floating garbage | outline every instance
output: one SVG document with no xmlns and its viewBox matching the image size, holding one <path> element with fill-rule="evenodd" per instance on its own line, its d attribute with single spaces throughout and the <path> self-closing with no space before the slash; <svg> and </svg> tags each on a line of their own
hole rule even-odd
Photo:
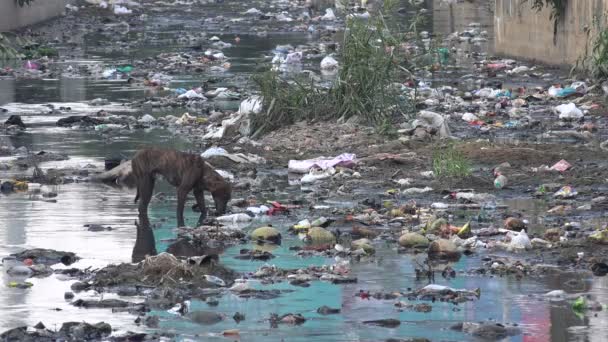
<svg viewBox="0 0 608 342">
<path fill-rule="evenodd" d="M 327 8 L 325 11 L 325 13 L 320 19 L 324 21 L 332 21 L 336 20 L 336 17 L 332 9 L 331 8 Z"/>
<path fill-rule="evenodd" d="M 125 15 L 132 14 L 133 12 L 133 11 L 125 7 L 119 5 L 115 5 L 113 10 L 115 15 Z"/>
<path fill-rule="evenodd" d="M 303 57 L 303 53 L 300 51 L 296 51 L 298 52 L 289 53 L 286 57 L 284 63 L 287 64 L 300 64 Z"/>
<path fill-rule="evenodd" d="M 38 70 L 40 69 L 40 65 L 36 63 L 29 60 L 24 63 L 23 67 L 28 70 Z"/>
<path fill-rule="evenodd" d="M 321 69 L 324 70 L 335 70 L 338 68 L 339 64 L 337 60 L 330 56 L 327 56 L 323 58 L 320 64 Z"/>
<path fill-rule="evenodd" d="M 577 120 L 583 117 L 584 115 L 582 111 L 578 108 L 576 106 L 574 103 L 569 103 L 567 104 L 563 104 L 558 106 L 554 108 L 554 112 L 559 115 L 560 120 L 561 119 L 568 120 Z"/>
<path fill-rule="evenodd" d="M 302 184 L 306 184 L 313 183 L 317 181 L 329 178 L 335 174 L 336 172 L 334 168 L 333 167 L 329 167 L 329 168 L 321 170 L 319 170 L 311 169 L 309 173 L 301 178 L 301 182 Z"/>
<path fill-rule="evenodd" d="M 262 14 L 262 11 L 259 10 L 255 8 L 251 8 L 244 12 L 244 13 L 248 15 L 258 15 Z"/>
<path fill-rule="evenodd" d="M 479 120 L 479 118 L 475 115 L 472 113 L 466 113 L 462 115 L 462 120 L 463 120 L 470 123 L 471 122 L 473 122 Z"/>
<path fill-rule="evenodd" d="M 561 172 L 564 172 L 568 170 L 573 166 L 565 160 L 562 159 L 551 167 L 550 169 L 553 170 Z"/>
<path fill-rule="evenodd" d="M 226 223 L 232 223 L 234 224 L 239 223 L 248 222 L 253 220 L 253 217 L 245 213 L 237 213 L 235 214 L 220 216 L 215 219 L 219 222 Z"/>
<path fill-rule="evenodd" d="M 116 68 L 117 71 L 123 73 L 128 73 L 132 71 L 134 69 L 133 66 L 129 65 L 124 65 L 126 66 L 123 66 Z"/>
<path fill-rule="evenodd" d="M 183 99 L 183 98 L 188 99 L 199 99 L 206 100 L 205 96 L 202 94 L 194 90 L 188 90 L 187 92 L 178 96 L 178 98 Z"/>
<path fill-rule="evenodd" d="M 554 194 L 554 197 L 567 199 L 576 197 L 578 193 L 575 189 L 570 186 L 564 186 Z"/>
<path fill-rule="evenodd" d="M 261 112 L 262 111 L 262 107 L 263 99 L 261 96 L 253 96 L 241 102 L 238 113 L 246 115 L 251 114 L 257 114 Z"/>
<path fill-rule="evenodd" d="M 511 231 L 507 232 L 507 237 L 511 239 L 506 245 L 504 245 L 507 249 L 512 251 L 532 249 L 532 244 L 525 230 L 523 228 L 519 233 Z"/>
<path fill-rule="evenodd" d="M 480 287 L 473 290 L 452 288 L 447 286 L 435 284 L 430 284 L 416 291 L 420 295 L 426 295 L 430 294 L 441 295 L 450 295 L 454 294 L 456 295 L 473 296 L 479 298 L 481 294 Z"/>
<path fill-rule="evenodd" d="M 261 227 L 254 230 L 251 234 L 252 240 L 258 241 L 269 242 L 277 244 L 281 244 L 281 234 L 276 228 L 269 226 L 265 227 Z"/>
<path fill-rule="evenodd" d="M 146 114 L 139 119 L 138 118 L 138 122 L 144 123 L 148 123 L 155 122 L 156 120 L 154 117 L 149 114 Z"/>
<path fill-rule="evenodd" d="M 304 174 L 302 173 L 307 173 L 314 168 L 324 170 L 338 166 L 342 167 L 351 168 L 356 165 L 356 155 L 354 154 L 344 153 L 333 158 L 317 157 L 319 158 L 304 160 L 290 160 L 288 163 L 288 172 L 297 173 Z"/>
</svg>

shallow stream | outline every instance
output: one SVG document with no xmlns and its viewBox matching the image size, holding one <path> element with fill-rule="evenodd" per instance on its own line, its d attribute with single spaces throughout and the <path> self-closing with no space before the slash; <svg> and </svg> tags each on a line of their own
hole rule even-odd
<svg viewBox="0 0 608 342">
<path fill-rule="evenodd" d="M 519 324 L 524 333 L 507 340 L 512 341 L 605 341 L 608 334 L 608 315 L 605 310 L 594 315 L 577 316 L 565 301 L 551 302 L 541 295 L 556 288 L 571 293 L 592 293 L 602 302 L 608 302 L 608 277 L 579 279 L 581 274 L 536 280 L 467 275 L 461 272 L 480 264 L 482 256 L 464 257 L 452 266 L 458 273 L 456 278 L 448 281 L 438 276 L 436 282 L 456 288 L 481 289 L 481 299 L 456 305 L 440 302 L 434 303 L 431 313 L 399 312 L 392 301 L 362 299 L 356 295 L 360 290 L 389 291 L 415 289 L 428 284 L 415 278 L 413 257 L 397 254 L 396 249 L 379 244 L 375 261 L 352 264 L 352 272 L 358 279 L 358 284 L 338 285 L 317 281 L 307 288 L 291 286 L 286 282 L 267 286 L 256 284 L 259 288 L 275 288 L 293 290 L 273 300 L 243 299 L 229 294 L 219 298 L 219 305 L 214 307 L 195 301 L 192 308 L 219 311 L 230 317 L 236 312 L 244 313 L 246 320 L 237 324 L 230 318 L 210 327 L 203 327 L 165 312 L 159 312 L 162 330 L 180 333 L 181 339 L 208 340 L 226 329 L 239 329 L 242 341 L 310 341 L 375 341 L 390 338 L 423 337 L 436 341 L 474 340 L 471 336 L 449 330 L 450 325 L 464 321 L 494 320 Z M 25 248 L 48 248 L 73 252 L 83 259 L 70 267 L 102 267 L 110 263 L 129 262 L 135 241 L 136 206 L 133 202 L 134 192 L 97 184 L 75 183 L 55 187 L 57 203 L 37 200 L 26 194 L 0 195 L 0 257 Z M 88 106 L 84 102 L 100 97 L 116 103 L 103 109 L 117 113 L 143 114 L 119 104 L 147 96 L 144 88 L 127 86 L 125 82 L 61 78 L 46 80 L 0 80 L 0 107 L 8 109 L 9 113 L 0 113 L 0 122 L 13 113 L 19 113 L 31 127 L 21 136 L 6 137 L 14 147 L 24 146 L 33 151 L 45 150 L 70 155 L 69 161 L 43 163 L 42 168 L 70 166 L 103 168 L 104 158 L 116 155 L 129 156 L 142 145 L 161 145 L 184 149 L 190 148 L 189 143 L 164 130 L 135 131 L 121 136 L 105 136 L 94 131 L 73 130 L 56 127 L 57 115 L 49 114 L 47 104 L 72 108 L 71 115 L 95 112 L 100 109 Z M 136 317 L 126 313 L 113 313 L 108 309 L 82 309 L 72 306 L 63 297 L 72 282 L 55 275 L 41 279 L 31 279 L 33 287 L 26 290 L 7 287 L 12 279 L 3 270 L 0 294 L 0 331 L 41 321 L 48 327 L 58 327 L 65 321 L 109 322 L 117 332 L 146 330 L 132 322 Z M 177 12 L 167 16 L 157 12 L 150 13 L 150 25 L 143 30 L 152 39 L 143 46 L 107 52 L 108 37 L 97 37 L 93 34 L 75 51 L 81 54 L 63 62 L 73 64 L 94 62 L 111 65 L 155 55 L 160 51 L 173 51 L 184 47 L 170 44 L 183 32 L 199 27 L 202 13 Z M 272 33 L 265 37 L 248 34 L 247 29 L 236 24 L 221 38 L 241 36 L 241 44 L 226 51 L 232 65 L 229 72 L 221 76 L 217 86 L 245 80 L 264 55 L 268 56 L 276 45 L 306 43 L 316 39 L 305 33 Z M 276 258 L 267 262 L 287 269 L 334 262 L 319 257 L 301 258 L 288 248 L 302 243 L 285 230 L 299 220 L 317 215 L 302 209 L 287 218 L 273 217 L 264 222 L 253 222 L 251 228 L 270 222 L 284 233 L 283 245 L 272 251 Z M 175 206 L 173 190 L 164 184 L 156 190 L 167 192 L 169 200 L 152 202 L 150 212 L 152 222 L 161 224 L 154 232 L 158 250 L 163 252 L 169 239 L 174 238 Z M 439 1 L 426 1 L 434 6 L 429 29 L 443 35 L 474 20 L 489 28 L 490 18 L 481 13 L 478 18 L 465 11 L 446 12 L 438 6 Z M 240 272 L 254 272 L 263 262 L 238 260 L 233 258 L 243 246 L 236 246 L 225 251 L 220 258 L 224 264 Z M 266 319 L 273 313 L 283 314 L 300 313 L 309 320 L 302 325 L 271 328 Z M 403 323 L 394 329 L 364 325 L 363 320 L 397 318 Z M 174 75 L 174 83 L 185 87 L 199 83 L 208 77 L 201 75 Z M 315 310 L 322 305 L 341 308 L 341 314 L 326 316 L 318 315 Z M 89 232 L 83 225 L 95 223 L 113 227 L 111 231 Z M 288 186 L 283 193 L 300 195 L 299 186 Z M 101 298 L 97 292 L 79 293 L 78 298 Z M 568 288 L 563 285 L 570 279 L 578 280 L 579 288 Z M 187 223 L 195 224 L 196 214 L 187 210 Z M 531 201 L 512 205 L 529 205 L 531 210 L 541 210 Z M 222 7 L 213 6 L 214 13 L 232 13 Z M 212 24 L 207 31 L 214 33 Z"/>
</svg>

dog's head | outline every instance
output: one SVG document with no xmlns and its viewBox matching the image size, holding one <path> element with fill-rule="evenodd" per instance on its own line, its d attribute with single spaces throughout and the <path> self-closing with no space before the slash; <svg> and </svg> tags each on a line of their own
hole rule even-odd
<svg viewBox="0 0 608 342">
<path fill-rule="evenodd" d="M 232 190 L 231 184 L 228 182 L 224 182 L 212 191 L 212 196 L 216 207 L 217 215 L 222 215 L 226 213 L 227 205 L 231 198 L 231 194 Z"/>
</svg>

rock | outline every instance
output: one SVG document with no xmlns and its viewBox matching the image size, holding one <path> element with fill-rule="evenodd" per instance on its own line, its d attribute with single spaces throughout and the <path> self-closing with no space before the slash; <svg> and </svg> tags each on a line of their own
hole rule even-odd
<svg viewBox="0 0 608 342">
<path fill-rule="evenodd" d="M 98 224 L 87 224 L 83 226 L 86 227 L 88 231 L 94 232 L 107 231 L 111 231 L 112 229 L 112 227 L 106 226 L 108 227 Z"/>
<path fill-rule="evenodd" d="M 223 336 L 226 337 L 236 337 L 238 340 L 238 336 L 240 335 L 240 333 L 238 329 L 230 329 L 228 330 L 224 330 L 222 333 Z"/>
<path fill-rule="evenodd" d="M 14 192 L 14 183 L 9 181 L 5 181 L 0 184 L 0 191 L 4 193 L 10 193 Z"/>
<path fill-rule="evenodd" d="M 178 240 L 172 243 L 167 247 L 166 252 L 171 254 L 175 256 L 188 257 L 202 256 L 211 254 L 215 251 L 199 241 L 192 241 L 189 239 L 179 238 Z"/>
<path fill-rule="evenodd" d="M 239 312 L 236 312 L 232 317 L 234 321 L 238 324 L 240 322 L 245 320 L 245 315 Z"/>
<path fill-rule="evenodd" d="M 7 274 L 11 276 L 15 276 L 30 277 L 33 273 L 29 266 L 19 265 L 18 266 L 14 266 L 10 268 L 6 271 Z"/>
<path fill-rule="evenodd" d="M 366 238 L 362 238 L 364 239 L 360 239 L 352 241 L 351 244 L 352 249 L 362 249 L 365 253 L 367 255 L 371 255 L 375 253 L 375 249 L 372 245 L 372 241 Z"/>
<path fill-rule="evenodd" d="M 138 118 L 138 122 L 143 123 L 151 123 L 157 120 L 152 116 L 149 114 L 144 114 L 139 120 Z"/>
<path fill-rule="evenodd" d="M 440 235 L 442 231 L 443 230 L 447 227 L 449 226 L 449 225 L 446 219 L 440 218 L 435 220 L 430 224 L 426 230 L 426 233 L 432 233 L 430 234 Z"/>
<path fill-rule="evenodd" d="M 310 243 L 314 244 L 331 243 L 329 244 L 335 243 L 335 236 L 329 231 L 323 228 L 319 227 L 311 227 L 306 235 L 306 241 Z"/>
<path fill-rule="evenodd" d="M 130 306 L 134 304 L 122 300 L 116 299 L 91 300 L 86 300 L 80 299 L 70 303 L 76 307 L 93 308 L 125 308 Z"/>
<path fill-rule="evenodd" d="M 422 303 L 414 306 L 413 310 L 417 312 L 420 312 L 427 313 L 432 311 L 432 306 L 428 304 L 424 303 Z"/>
<path fill-rule="evenodd" d="M 74 253 L 68 252 L 59 251 L 48 249 L 32 249 L 30 250 L 26 250 L 18 253 L 10 254 L 18 260 L 22 261 L 26 259 L 32 259 L 34 263 L 39 264 L 54 265 L 52 264 L 62 263 L 65 265 L 69 265 L 75 262 L 79 259 Z"/>
<path fill-rule="evenodd" d="M 317 309 L 317 313 L 318 313 L 322 315 L 339 314 L 341 311 L 341 309 L 337 308 L 333 308 L 323 305 L 325 306 L 322 306 Z"/>
<path fill-rule="evenodd" d="M 5 122 L 4 124 L 7 126 L 11 126 L 12 125 L 17 126 L 23 129 L 27 128 L 26 127 L 26 126 L 23 122 L 21 116 L 17 115 L 11 115 Z"/>
<path fill-rule="evenodd" d="M 74 293 L 69 291 L 64 293 L 64 299 L 69 300 L 73 299 L 75 295 L 74 294 Z"/>
<path fill-rule="evenodd" d="M 551 229 L 547 229 L 544 234 L 544 238 L 548 241 L 553 242 L 558 242 L 560 239 L 561 234 L 561 230 L 558 228 L 549 228 Z"/>
<path fill-rule="evenodd" d="M 395 328 L 399 326 L 401 322 L 399 320 L 395 319 L 381 319 L 377 320 L 371 320 L 365 321 L 362 323 L 367 324 L 374 325 L 389 328 Z"/>
<path fill-rule="evenodd" d="M 354 226 L 352 231 L 351 234 L 354 238 L 366 238 L 373 239 L 377 237 L 380 233 L 377 231 L 367 228 L 358 226 Z"/>
<path fill-rule="evenodd" d="M 27 326 L 23 326 L 8 330 L 0 334 L 0 340 L 5 341 L 33 341 L 37 337 L 33 336 L 30 337 L 30 335 L 27 330 Z"/>
<path fill-rule="evenodd" d="M 408 248 L 424 248 L 428 247 L 429 243 L 430 243 L 428 239 L 424 236 L 418 233 L 412 232 L 403 234 L 399 239 L 398 242 L 400 246 Z"/>
<path fill-rule="evenodd" d="M 150 328 L 158 328 L 160 323 L 160 320 L 158 316 L 154 315 L 152 316 L 147 316 L 144 322 L 145 325 Z"/>
<path fill-rule="evenodd" d="M 504 224 L 504 228 L 507 229 L 512 230 L 519 231 L 526 228 L 526 222 L 523 220 L 517 218 L 511 217 L 510 217 L 505 220 Z"/>
<path fill-rule="evenodd" d="M 92 118 L 88 116 L 68 116 L 68 117 L 60 119 L 56 122 L 56 125 L 62 127 L 70 127 L 75 124 L 79 124 L 82 126 L 92 127 L 103 123 L 103 121 L 99 119 Z"/>
<path fill-rule="evenodd" d="M 252 250 L 244 249 L 242 250 L 241 250 L 239 255 L 238 255 L 233 258 L 240 260 L 257 260 L 266 261 L 271 259 L 275 257 L 271 252 L 263 250 L 258 250 L 260 249 Z"/>
<path fill-rule="evenodd" d="M 59 333 L 65 336 L 71 337 L 76 340 L 96 340 L 108 336 L 112 333 L 112 329 L 110 325 L 104 322 L 102 322 L 92 325 L 88 323 L 82 322 L 66 322 L 61 326 Z"/>
<path fill-rule="evenodd" d="M 454 243 L 449 240 L 444 239 L 440 239 L 432 242 L 429 246 L 428 254 L 430 258 L 449 260 L 459 260 L 461 255 L 460 251 L 458 251 L 457 247 Z"/>
<path fill-rule="evenodd" d="M 485 324 L 478 327 L 471 331 L 472 335 L 486 339 L 497 340 L 502 339 L 508 336 L 506 330 L 503 325 L 495 324 Z"/>
<path fill-rule="evenodd" d="M 295 279 L 290 282 L 290 285 L 294 286 L 305 287 L 310 287 L 310 283 L 305 280 L 299 279 Z"/>
<path fill-rule="evenodd" d="M 87 283 L 77 281 L 71 285 L 71 289 L 75 292 L 80 292 L 86 290 L 91 287 L 91 285 Z"/>
<path fill-rule="evenodd" d="M 194 322 L 203 325 L 212 325 L 216 324 L 220 322 L 224 319 L 224 316 L 216 312 L 206 311 L 195 311 L 187 313 L 187 317 Z"/>
<path fill-rule="evenodd" d="M 592 265 L 591 268 L 592 271 L 595 276 L 601 276 L 599 277 L 606 276 L 607 273 L 608 275 L 608 266 L 607 264 L 602 262 L 599 262 Z"/>
<path fill-rule="evenodd" d="M 281 323 L 285 324 L 298 325 L 302 324 L 307 320 L 300 314 L 293 314 L 289 313 L 284 315 L 279 317 L 279 316 L 275 314 L 271 314 L 271 318 L 270 319 L 271 323 Z"/>
<path fill-rule="evenodd" d="M 33 276 L 38 277 L 45 277 L 50 276 L 54 272 L 52 268 L 49 266 L 42 264 L 37 264 L 29 267 L 32 272 L 33 272 Z"/>
<path fill-rule="evenodd" d="M 275 228 L 271 226 L 261 227 L 254 230 L 251 234 L 252 240 L 256 241 L 271 242 L 277 244 L 281 244 L 281 235 L 279 231 Z"/>
<path fill-rule="evenodd" d="M 509 336 L 519 335 L 522 332 L 516 327 L 508 327 L 502 324 L 498 323 L 489 322 L 477 323 L 464 322 L 454 325 L 450 329 L 464 332 L 485 340 L 501 340 Z"/>
</svg>

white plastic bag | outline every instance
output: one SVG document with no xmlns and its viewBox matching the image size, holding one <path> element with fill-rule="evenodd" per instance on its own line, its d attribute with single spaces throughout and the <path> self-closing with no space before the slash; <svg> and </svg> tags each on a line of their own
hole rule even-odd
<svg viewBox="0 0 608 342">
<path fill-rule="evenodd" d="M 324 57 L 320 64 L 321 69 L 324 70 L 334 70 L 338 68 L 338 61 L 334 59 L 334 58 L 330 56 L 325 56 L 327 57 Z"/>
<path fill-rule="evenodd" d="M 327 12 L 321 18 L 321 20 L 326 21 L 332 21 L 336 20 L 336 17 L 332 9 L 328 8 L 325 12 Z"/>
<path fill-rule="evenodd" d="M 239 113 L 247 115 L 248 114 L 257 114 L 261 112 L 262 110 L 262 102 L 263 98 L 259 96 L 253 96 L 243 101 L 242 101 L 239 107 Z"/>
<path fill-rule="evenodd" d="M 558 114 L 560 119 L 574 120 L 578 120 L 584 116 L 583 112 L 579 109 L 578 109 L 574 103 L 570 103 L 566 104 L 563 104 L 558 106 L 554 108 L 555 113 Z"/>
<path fill-rule="evenodd" d="M 513 250 L 523 250 L 532 248 L 532 245 L 530 240 L 525 230 L 523 229 L 518 233 L 509 233 L 511 236 L 511 240 L 509 244 L 509 248 Z"/>
</svg>

